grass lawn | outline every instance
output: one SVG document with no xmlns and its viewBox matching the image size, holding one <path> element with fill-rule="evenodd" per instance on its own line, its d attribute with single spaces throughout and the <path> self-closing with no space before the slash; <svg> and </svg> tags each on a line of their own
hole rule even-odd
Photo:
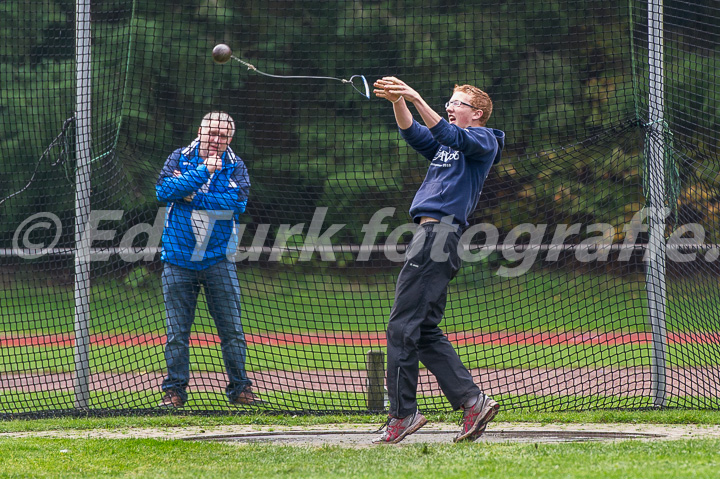
<svg viewBox="0 0 720 479">
<path fill-rule="evenodd" d="M 686 440 L 565 443 L 547 443 L 481 442 L 466 444 L 422 443 L 393 446 L 351 448 L 338 446 L 297 446 L 147 439 L 74 439 L 25 436 L 21 438 L 6 436 L 10 433 L 57 430 L 96 431 L 101 428 L 120 430 L 147 427 L 172 429 L 187 426 L 211 427 L 229 424 L 303 426 L 317 430 L 328 424 L 380 424 L 383 416 L 281 416 L 259 415 L 197 417 L 170 415 L 149 417 L 118 417 L 0 422 L 0 477 L 79 478 L 129 477 L 138 478 L 176 477 L 185 478 L 223 478 L 230 477 L 275 478 L 397 478 L 523 478 L 536 477 L 549 478 L 715 478 L 720 464 L 720 440 L 711 438 Z M 663 410 L 659 411 L 603 411 L 579 413 L 517 413 L 501 411 L 497 421 L 550 424 L 596 423 L 717 425 L 720 421 L 720 413 L 712 411 Z M 451 422 L 456 415 L 428 415 L 431 422 Z"/>
<path fill-rule="evenodd" d="M 614 479 L 641 478 L 716 478 L 720 460 L 720 439 L 659 442 L 628 441 L 612 443 L 532 444 L 483 444 L 439 445 L 415 444 L 404 447 L 379 447 L 359 449 L 348 449 L 335 446 L 311 447 L 256 444 L 245 445 L 141 439 L 108 440 L 98 439 L 0 439 L 0 468 L 2 477 L 66 478 L 90 478 L 121 477 L 144 478 L 222 478 L 237 477 L 260 478 L 484 478 L 591 478 Z"/>
<path fill-rule="evenodd" d="M 647 331 L 645 286 L 642 281 L 602 275 L 532 272 L 517 278 L 489 276 L 474 265 L 462 273 L 451 285 L 448 306 L 443 324 L 446 331 L 482 330 L 487 331 Z M 339 272 L 325 272 L 321 274 L 298 273 L 291 270 L 270 271 L 240 266 L 239 272 L 243 291 L 244 325 L 250 331 L 383 331 L 392 305 L 394 289 L 394 274 L 350 275 Z M 123 332 L 145 333 L 164 330 L 164 311 L 157 273 L 146 273 L 141 282 L 136 281 L 119 278 L 102 278 L 94 281 L 91 295 L 91 332 Z M 0 291 L 0 298 L 6 311 L 0 317 L 0 331 L 11 333 L 67 333 L 73 330 L 73 291 L 71 286 L 39 287 L 29 280 L 15 282 Z M 720 303 L 715 296 L 687 290 L 692 284 L 669 285 L 667 324 L 669 331 L 713 330 L 710 323 L 704 322 L 702 313 L 716 311 Z M 195 328 L 200 331 L 215 331 L 212 321 L 206 313 L 199 315 Z M 200 296 L 199 311 L 205 312 L 204 297 Z M 693 318 L 688 318 L 686 312 L 693 309 Z"/>
</svg>

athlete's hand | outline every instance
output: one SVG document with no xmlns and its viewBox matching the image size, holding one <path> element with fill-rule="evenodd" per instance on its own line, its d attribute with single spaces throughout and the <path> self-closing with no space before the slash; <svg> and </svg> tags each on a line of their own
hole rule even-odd
<svg viewBox="0 0 720 479">
<path fill-rule="evenodd" d="M 390 92 L 384 88 L 391 83 L 384 79 L 379 79 L 374 82 L 373 86 L 376 88 L 372 92 L 379 98 L 384 98 L 393 103 L 397 102 L 401 95 Z"/>
<path fill-rule="evenodd" d="M 386 98 L 396 99 L 401 96 L 407 101 L 413 103 L 416 101 L 421 99 L 420 95 L 413 89 L 404 82 L 395 77 L 384 77 L 373 85 L 383 89 Z"/>
</svg>

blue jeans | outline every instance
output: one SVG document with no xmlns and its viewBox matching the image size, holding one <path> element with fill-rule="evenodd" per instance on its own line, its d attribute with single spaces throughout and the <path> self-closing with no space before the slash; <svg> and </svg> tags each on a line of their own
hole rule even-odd
<svg viewBox="0 0 720 479">
<path fill-rule="evenodd" d="M 188 385 L 190 360 L 189 349 L 189 337 L 194 318 L 200 287 L 204 288 L 209 311 L 215 323 L 221 343 L 221 350 L 229 382 L 226 388 L 227 398 L 231 398 L 253 383 L 246 376 L 245 365 L 247 347 L 241 321 L 240 286 L 235 266 L 231 261 L 224 260 L 203 270 L 196 271 L 165 263 L 162 276 L 162 281 L 166 315 L 167 337 L 165 351 L 168 373 L 162 384 L 162 391 L 176 390 L 185 401 L 187 397 L 186 389 Z"/>
</svg>

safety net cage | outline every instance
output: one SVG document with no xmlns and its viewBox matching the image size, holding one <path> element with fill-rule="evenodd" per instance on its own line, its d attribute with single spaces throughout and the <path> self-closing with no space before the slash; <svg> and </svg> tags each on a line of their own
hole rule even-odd
<svg viewBox="0 0 720 479">
<path fill-rule="evenodd" d="M 391 75 L 409 84 L 442 117 L 455 85 L 471 84 L 487 92 L 495 104 L 487 126 L 507 134 L 501 162 L 493 166 L 461 240 L 462 268 L 450 284 L 442 327 L 479 386 L 506 409 L 561 410 L 667 407 L 714 409 L 720 405 L 719 248 L 720 186 L 720 5 L 698 0 L 324 0 L 173 0 L 5 0 L 0 7 L 0 415 L 9 417 L 158 411 L 168 367 L 169 320 L 164 297 L 175 286 L 163 277 L 168 217 L 199 198 L 160 194 L 183 164 L 198 161 L 196 140 L 206 113 L 224 112 L 234 119 L 233 168 L 246 168 L 229 186 L 243 205 L 232 212 L 231 244 L 225 256 L 239 280 L 239 312 L 244 338 L 224 341 L 211 313 L 230 304 L 207 295 L 214 274 L 206 274 L 182 304 L 195 318 L 188 335 L 187 411 L 206 414 L 257 411 L 321 413 L 383 411 L 388 408 L 385 384 L 386 329 L 398 275 L 415 228 L 408 209 L 428 169 L 428 161 L 403 141 L 390 102 L 373 94 L 375 80 Z M 258 402 L 233 404 L 226 394 L 232 355 L 238 353 Z M 434 376 L 421 366 L 418 393 L 422 410 L 451 410 Z M 196 206 L 206 231 L 216 223 L 209 206 Z M 178 148 L 185 156 L 168 163 Z"/>
</svg>

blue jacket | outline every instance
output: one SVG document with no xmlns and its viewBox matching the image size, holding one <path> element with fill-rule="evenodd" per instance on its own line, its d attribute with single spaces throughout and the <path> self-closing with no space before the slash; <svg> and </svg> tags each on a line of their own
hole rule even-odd
<svg viewBox="0 0 720 479">
<path fill-rule="evenodd" d="M 442 120 L 430 130 L 416 121 L 406 130 L 400 129 L 401 135 L 411 147 L 430 161 L 426 176 L 415 196 L 409 211 L 415 222 L 419 222 L 421 216 L 426 216 L 441 220 L 445 217 L 453 216 L 452 222 L 463 227 L 468 225 L 468 218 L 476 208 L 482 188 L 492 165 L 499 162 L 506 135 L 500 130 L 483 127 L 471 127 L 464 129 Z"/>
<path fill-rule="evenodd" d="M 196 270 L 202 270 L 234 254 L 238 242 L 235 224 L 238 215 L 245 211 L 250 185 L 249 177 L 245 163 L 228 148 L 222 158 L 222 169 L 211 175 L 199 154 L 199 144 L 196 139 L 191 145 L 174 151 L 167 159 L 156 184 L 156 196 L 159 201 L 167 203 L 166 219 L 162 237 L 162 249 L 161 260 L 178 266 Z M 185 198 L 193 194 L 190 202 Z"/>
</svg>

